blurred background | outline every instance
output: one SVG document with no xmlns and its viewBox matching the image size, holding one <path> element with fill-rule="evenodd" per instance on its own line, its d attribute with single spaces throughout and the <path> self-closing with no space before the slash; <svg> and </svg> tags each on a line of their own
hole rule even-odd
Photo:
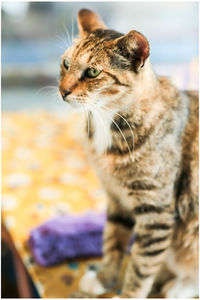
<svg viewBox="0 0 200 300">
<path fill-rule="evenodd" d="M 198 89 L 198 39 L 199 35 L 198 16 L 198 2 L 15 2 L 1 2 L 1 33 L 2 41 L 1 48 L 2 84 L 3 136 L 2 141 L 4 170 L 2 172 L 5 178 L 9 179 L 3 186 L 4 212 L 8 213 L 6 225 L 14 234 L 17 230 L 15 226 L 21 222 L 24 229 L 28 219 L 35 225 L 46 217 L 48 210 L 53 215 L 48 206 L 48 201 L 52 203 L 52 210 L 56 210 L 56 205 L 52 201 L 56 191 L 55 188 L 67 195 L 66 203 L 61 199 L 55 199 L 62 209 L 70 206 L 69 199 L 73 194 L 77 202 L 77 193 L 91 205 L 100 192 L 92 192 L 90 184 L 86 185 L 83 191 L 78 190 L 77 175 L 86 180 L 93 182 L 81 155 L 75 156 L 74 144 L 70 145 L 67 141 L 70 132 L 65 127 L 65 117 L 69 110 L 64 103 L 56 97 L 54 87 L 56 87 L 59 74 L 60 56 L 71 43 L 72 37 L 77 35 L 77 13 L 82 8 L 88 8 L 100 14 L 104 22 L 111 28 L 124 33 L 134 29 L 143 33 L 150 42 L 151 52 L 151 60 L 157 74 L 170 76 L 173 82 L 181 89 Z M 16 276 L 11 253 L 5 243 L 2 243 L 2 298 L 20 297 L 16 284 Z M 45 192 L 50 199 L 42 199 L 42 196 L 37 194 L 37 188 L 53 185 L 54 190 L 45 188 Z M 23 209 L 19 211 L 25 215 L 24 219 L 15 213 L 16 203 L 22 203 Z M 62 121 L 45 113 L 64 114 Z M 23 199 L 27 200 L 26 205 L 30 202 L 30 210 L 24 210 L 24 205 Z M 33 285 L 32 292 L 34 298 L 40 297 Z M 61 170 L 65 176 L 65 182 L 59 180 Z M 87 193 L 93 193 L 90 198 Z M 32 112 L 36 115 L 30 117 Z M 70 168 L 65 166 L 70 163 Z M 34 198 L 35 203 L 31 204 Z M 30 184 L 32 179 L 34 184 Z M 27 258 L 23 261 L 27 263 Z"/>
<path fill-rule="evenodd" d="M 77 36 L 77 11 L 83 7 L 91 9 L 99 13 L 106 24 L 110 27 L 123 33 L 127 33 L 130 29 L 135 29 L 141 32 L 148 38 L 151 48 L 151 60 L 157 73 L 170 76 L 175 84 L 182 89 L 188 88 L 193 89 L 198 89 L 198 2 L 88 2 L 2 2 L 2 110 L 33 110 L 37 109 L 58 110 L 65 110 L 65 105 L 55 98 L 50 88 L 43 88 L 47 86 L 56 86 L 59 73 L 60 56 L 71 42 L 72 36 Z"/>
</svg>

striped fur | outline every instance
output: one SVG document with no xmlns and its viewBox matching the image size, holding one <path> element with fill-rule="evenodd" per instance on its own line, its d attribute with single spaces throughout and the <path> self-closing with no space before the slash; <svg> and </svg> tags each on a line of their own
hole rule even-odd
<svg viewBox="0 0 200 300">
<path fill-rule="evenodd" d="M 134 231 L 136 235 L 136 239 L 131 251 L 131 257 L 125 274 L 122 297 L 140 298 L 148 296 L 156 279 L 166 264 L 176 278 L 171 285 L 171 294 L 165 289 L 165 297 L 177 295 L 178 283 L 185 281 L 185 287 L 193 285 L 197 277 L 198 231 L 198 96 L 196 92 L 181 92 L 164 77 L 159 77 L 153 72 L 149 58 L 149 44 L 145 37 L 136 31 L 132 31 L 125 35 L 108 29 L 96 14 L 88 10 L 81 10 L 78 18 L 80 34 L 74 45 L 63 54 L 62 59 L 68 59 L 69 63 L 68 71 L 61 63 L 61 73 L 59 87 L 61 91 L 65 90 L 70 91 L 70 95 L 63 99 L 68 102 L 81 105 L 89 111 L 89 135 L 85 139 L 88 156 L 98 175 L 108 195 L 108 217 L 104 232 L 104 254 L 101 267 L 96 278 L 106 288 L 111 288 L 116 281 L 124 252 Z M 101 71 L 96 78 L 87 78 L 84 71 L 88 68 L 94 68 Z M 195 287 L 190 296 L 195 296 Z"/>
</svg>

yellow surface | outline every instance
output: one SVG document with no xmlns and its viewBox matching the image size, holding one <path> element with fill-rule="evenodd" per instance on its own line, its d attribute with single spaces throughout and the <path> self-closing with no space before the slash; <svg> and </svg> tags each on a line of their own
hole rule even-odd
<svg viewBox="0 0 200 300">
<path fill-rule="evenodd" d="M 66 261 L 57 266 L 45 268 L 37 265 L 33 259 L 27 247 L 27 240 L 31 230 L 48 219 L 61 214 L 72 213 L 82 213 L 90 209 L 100 212 L 105 210 L 105 197 L 103 192 L 100 188 L 95 175 L 89 166 L 85 158 L 81 144 L 78 143 L 75 132 L 76 126 L 82 126 L 77 116 L 66 116 L 44 112 L 32 113 L 15 113 L 7 112 L 2 114 L 2 204 L 3 220 L 36 286 L 41 297 L 50 298 L 66 298 L 73 291 L 77 290 L 79 277 L 86 271 L 87 265 L 99 260 L 95 259 L 72 261 Z"/>
</svg>

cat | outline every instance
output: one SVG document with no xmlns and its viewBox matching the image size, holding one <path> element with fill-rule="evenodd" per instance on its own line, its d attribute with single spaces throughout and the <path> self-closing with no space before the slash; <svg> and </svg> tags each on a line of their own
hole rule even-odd
<svg viewBox="0 0 200 300">
<path fill-rule="evenodd" d="M 150 46 L 145 36 L 134 30 L 124 35 L 116 31 L 108 29 L 99 16 L 90 10 L 83 9 L 78 12 L 79 36 L 71 47 L 62 55 L 59 90 L 63 100 L 76 107 L 83 107 L 89 113 L 85 131 L 85 138 L 88 156 L 108 196 L 107 217 L 103 238 L 104 242 L 102 264 L 97 273 L 87 274 L 80 280 L 80 290 L 87 295 L 96 295 L 104 293 L 112 288 L 117 279 L 123 256 L 133 232 L 137 235 L 132 248 L 124 279 L 121 298 L 147 298 L 152 289 L 153 284 L 170 270 L 173 274 L 173 279 L 169 280 L 163 289 L 165 298 L 186 298 L 198 296 L 198 93 L 194 91 L 179 91 L 167 78 L 158 76 L 154 73 L 150 61 Z"/>
</svg>

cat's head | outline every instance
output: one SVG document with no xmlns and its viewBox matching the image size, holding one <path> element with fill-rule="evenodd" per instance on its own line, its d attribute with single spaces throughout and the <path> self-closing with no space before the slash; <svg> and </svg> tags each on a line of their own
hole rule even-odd
<svg viewBox="0 0 200 300">
<path fill-rule="evenodd" d="M 71 104 L 81 104 L 87 107 L 99 106 L 117 110 L 129 104 L 131 97 L 138 97 L 141 87 L 139 83 L 145 62 L 149 54 L 149 44 L 145 37 L 140 33 L 133 30 L 124 35 L 113 30 L 108 29 L 96 13 L 86 9 L 79 10 L 78 19 L 79 37 L 71 47 L 62 55 L 61 62 L 61 70 L 60 75 L 59 90 L 62 96 L 63 100 Z"/>
</svg>

